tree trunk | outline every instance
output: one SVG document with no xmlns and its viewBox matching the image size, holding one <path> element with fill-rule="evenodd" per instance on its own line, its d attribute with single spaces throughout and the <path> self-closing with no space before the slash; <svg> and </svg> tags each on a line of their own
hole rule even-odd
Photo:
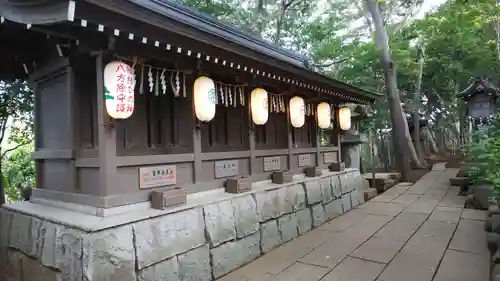
<svg viewBox="0 0 500 281">
<path fill-rule="evenodd" d="M 279 40 L 280 42 L 282 28 L 285 14 L 286 10 L 286 4 L 284 0 L 281 0 L 279 9 L 279 13 L 278 18 L 276 24 L 276 30 L 275 34 L 274 43 L 275 45 L 279 45 Z"/>
<path fill-rule="evenodd" d="M 255 10 L 256 17 L 254 18 L 258 19 L 257 25 L 257 29 L 260 37 L 262 35 L 264 28 L 264 23 L 262 19 L 262 15 L 263 17 L 265 13 L 264 6 L 264 0 L 257 0 Z"/>
<path fill-rule="evenodd" d="M 421 101 L 420 103 L 421 96 L 422 76 L 423 72 L 424 60 L 424 50 L 422 45 L 420 50 L 419 71 L 417 79 L 417 88 L 414 95 L 414 99 L 413 122 L 413 137 L 416 153 L 419 159 L 423 159 L 423 153 L 420 138 L 420 116 L 419 112 Z"/>
<path fill-rule="evenodd" d="M 444 131 L 442 122 L 443 120 L 442 115 L 439 111 L 437 114 L 436 112 L 436 124 L 437 129 L 435 133 L 436 137 L 436 141 L 438 148 L 439 151 L 441 152 L 445 152 L 444 141 Z"/>
<path fill-rule="evenodd" d="M 0 159 L 0 205 L 1 207 L 4 203 L 5 205 L 5 192 L 3 182 L 2 164 L 2 159 Z"/>
<path fill-rule="evenodd" d="M 433 154 L 435 154 L 439 153 L 439 151 L 436 143 L 433 136 L 432 135 L 428 127 L 425 127 L 423 130 L 423 132 L 430 146 L 430 149 Z"/>
<path fill-rule="evenodd" d="M 378 5 L 375 0 L 363 0 L 372 17 L 376 33 L 375 42 L 380 56 L 380 60 L 384 73 L 386 85 L 386 93 L 392 126 L 393 141 L 396 155 L 396 164 L 404 180 L 408 179 L 410 170 L 410 166 L 406 158 L 407 155 L 417 166 L 422 166 L 414 150 L 413 144 L 410 137 L 406 119 L 404 116 L 397 86 L 397 75 L 394 63 L 392 61 L 389 47 L 387 33 L 383 23 Z"/>
</svg>

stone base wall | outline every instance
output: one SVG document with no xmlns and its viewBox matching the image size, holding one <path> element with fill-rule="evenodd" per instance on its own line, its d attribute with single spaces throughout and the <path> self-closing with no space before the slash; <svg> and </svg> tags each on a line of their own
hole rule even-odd
<svg viewBox="0 0 500 281">
<path fill-rule="evenodd" d="M 79 281 L 154 281 L 158 280 L 181 281 L 209 281 L 221 277 L 292 239 L 355 207 L 364 201 L 362 179 L 358 170 L 332 174 L 277 188 L 251 192 L 215 203 L 95 232 L 87 232 L 5 209 L 1 210 L 0 259 L 0 280 L 13 281 L 41 281 L 50 280 Z"/>
</svg>

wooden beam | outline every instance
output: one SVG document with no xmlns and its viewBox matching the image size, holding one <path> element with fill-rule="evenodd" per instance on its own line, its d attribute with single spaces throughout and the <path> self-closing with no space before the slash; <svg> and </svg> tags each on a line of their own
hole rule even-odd
<svg viewBox="0 0 500 281">
<path fill-rule="evenodd" d="M 111 120 L 107 113 L 105 108 L 104 91 L 104 56 L 102 50 L 96 57 L 97 105 L 98 137 L 98 148 L 99 152 L 98 156 L 99 168 L 99 195 L 105 196 L 111 194 L 117 184 L 116 145 L 116 130 L 112 125 Z"/>
</svg>

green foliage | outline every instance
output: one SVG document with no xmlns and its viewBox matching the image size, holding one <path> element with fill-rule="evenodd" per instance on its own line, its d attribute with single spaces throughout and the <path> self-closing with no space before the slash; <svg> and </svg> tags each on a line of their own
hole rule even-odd
<svg viewBox="0 0 500 281">
<path fill-rule="evenodd" d="M 31 142 L 33 135 L 33 94 L 28 86 L 26 82 L 16 81 L 10 82 L 4 81 L 0 81 L 0 143 L 3 141 L 7 131 L 9 132 L 9 142 L 21 145 Z"/>
<path fill-rule="evenodd" d="M 28 146 L 15 150 L 3 159 L 2 168 L 2 179 L 6 194 L 9 201 L 13 202 L 22 200 L 26 193 L 30 193 L 35 186 L 35 167 L 33 159 L 31 158 L 32 146 Z"/>
<path fill-rule="evenodd" d="M 496 199 L 500 199 L 500 165 L 497 163 L 500 163 L 500 117 L 498 119 L 491 121 L 487 128 L 479 131 L 473 135 L 473 140 L 464 150 L 466 158 L 465 157 L 465 162 L 470 168 L 470 180 L 474 183 L 484 183 L 492 186 L 494 195 Z"/>
</svg>

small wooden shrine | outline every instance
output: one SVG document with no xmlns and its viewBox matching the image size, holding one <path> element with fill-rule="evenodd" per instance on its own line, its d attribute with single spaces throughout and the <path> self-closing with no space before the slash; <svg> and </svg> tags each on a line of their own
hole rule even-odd
<svg viewBox="0 0 500 281">
<path fill-rule="evenodd" d="M 36 151 L 32 154 L 36 162 L 37 186 L 32 197 L 106 208 L 147 201 L 151 192 L 179 186 L 191 193 L 221 188 L 227 179 L 245 176 L 254 181 L 268 180 L 272 172 L 289 170 L 294 174 L 302 174 L 305 167 L 316 166 L 324 169 L 331 163 L 340 162 L 338 112 L 344 103 L 370 104 L 380 96 L 324 76 L 308 68 L 307 58 L 275 46 L 172 1 L 137 0 L 29 1 L 0 1 L 0 79 L 30 79 L 34 85 L 36 129 Z M 319 132 L 331 123 L 333 142 L 321 147 Z"/>
<path fill-rule="evenodd" d="M 465 115 L 472 121 L 482 123 L 484 123 L 495 117 L 497 112 L 497 97 L 500 96 L 500 90 L 493 85 L 486 77 L 476 77 L 469 86 L 458 95 L 466 104 L 466 111 Z"/>
</svg>

